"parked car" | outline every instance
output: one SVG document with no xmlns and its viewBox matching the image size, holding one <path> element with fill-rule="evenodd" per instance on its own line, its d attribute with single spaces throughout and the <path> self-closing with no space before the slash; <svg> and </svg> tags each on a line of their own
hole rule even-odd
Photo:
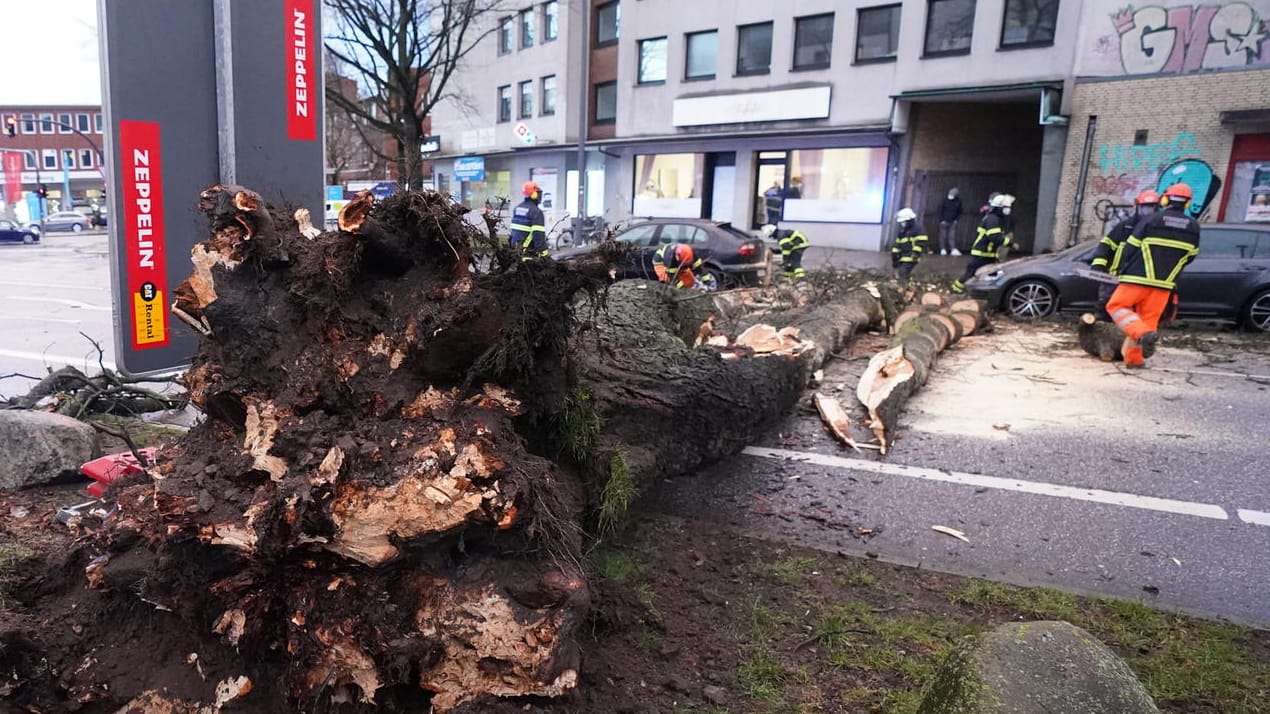
<svg viewBox="0 0 1270 714">
<path fill-rule="evenodd" d="M 719 284 L 727 287 L 761 282 L 768 274 L 770 258 L 768 249 L 761 240 L 735 228 L 730 223 L 696 219 L 667 219 L 650 220 L 634 224 L 614 235 L 613 240 L 631 245 L 634 249 L 628 262 L 617 267 L 619 279 L 643 278 L 654 279 L 653 258 L 658 248 L 663 244 L 681 242 L 691 245 L 695 255 L 704 261 L 702 270 L 712 275 Z M 560 261 L 577 260 L 589 254 L 596 245 L 573 247 L 553 253 L 553 258 Z"/>
<path fill-rule="evenodd" d="M 1202 224 L 1199 254 L 1178 279 L 1179 317 L 1232 321 L 1260 331 L 1270 332 L 1270 226 L 1250 224 Z M 1097 299 L 1097 282 L 1077 274 L 1076 270 L 1085 270 L 1097 243 L 1091 240 L 1056 253 L 1024 258 L 982 268 L 965 286 L 969 293 L 1012 316 L 1022 318 L 1045 317 L 1058 311 L 1081 312 L 1094 310 Z"/>
<path fill-rule="evenodd" d="M 32 229 L 32 227 L 23 226 L 8 220 L 0 219 L 0 242 L 18 242 L 26 244 L 38 243 L 40 239 L 40 235 L 38 229 Z"/>
<path fill-rule="evenodd" d="M 44 231 L 72 231 L 78 233 L 91 227 L 91 219 L 84 214 L 74 211 L 63 211 L 50 214 L 43 219 Z"/>
</svg>

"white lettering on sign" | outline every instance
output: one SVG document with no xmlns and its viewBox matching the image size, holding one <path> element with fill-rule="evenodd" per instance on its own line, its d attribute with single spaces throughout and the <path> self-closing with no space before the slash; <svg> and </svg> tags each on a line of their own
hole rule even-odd
<svg viewBox="0 0 1270 714">
<path fill-rule="evenodd" d="M 306 85 L 307 65 L 307 46 L 306 13 L 299 10 L 293 10 L 293 51 L 295 84 L 294 89 L 295 112 L 299 116 L 308 117 L 308 89 Z"/>
<path fill-rule="evenodd" d="M 138 263 L 140 267 L 154 268 L 154 250 L 151 212 L 152 208 L 150 176 L 150 161 L 149 150 L 133 149 L 133 178 L 137 197 L 135 201 L 137 211 L 135 220 L 138 252 Z"/>
</svg>

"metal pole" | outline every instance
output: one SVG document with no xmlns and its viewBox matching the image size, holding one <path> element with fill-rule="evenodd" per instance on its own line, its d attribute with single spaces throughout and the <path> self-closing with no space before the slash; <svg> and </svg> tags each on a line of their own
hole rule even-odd
<svg viewBox="0 0 1270 714">
<path fill-rule="evenodd" d="M 1078 241 L 1079 232 L 1081 225 L 1081 216 L 1085 194 L 1085 186 L 1088 176 L 1093 144 L 1097 129 L 1097 115 L 1091 115 L 1088 119 L 1087 127 L 1081 159 L 1081 165 L 1076 186 L 1077 193 L 1074 199 L 1067 242 L 1068 246 L 1075 245 Z"/>
<path fill-rule="evenodd" d="M 587 216 L 587 170 L 586 141 L 589 119 L 589 96 L 590 92 L 589 67 L 591 33 L 590 28 L 590 7 L 592 0 L 577 0 L 579 7 L 578 20 L 580 27 L 579 40 L 580 56 L 577 66 L 580 74 L 579 83 L 577 145 L 576 163 L 578 175 L 578 217 Z M 580 221 L 575 221 L 574 228 L 575 240 L 581 236 L 582 226 Z"/>
</svg>

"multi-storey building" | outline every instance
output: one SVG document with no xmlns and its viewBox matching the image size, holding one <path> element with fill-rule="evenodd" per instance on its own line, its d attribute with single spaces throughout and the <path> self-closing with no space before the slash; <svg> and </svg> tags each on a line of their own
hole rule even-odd
<svg viewBox="0 0 1270 714">
<path fill-rule="evenodd" d="M 693 0 L 565 0 L 529 5 L 507 16 L 455 82 L 467 89 L 466 106 L 456 102 L 436 110 L 433 124 L 444 139 L 437 166 L 439 186 L 467 201 L 514 193 L 521 180 L 574 175 L 579 124 L 585 124 L 590 212 L 600 209 L 612 220 L 632 216 L 691 216 L 726 220 L 749 230 L 772 220 L 804 230 L 820 245 L 876 249 L 886 241 L 896 209 L 912 204 L 933 231 L 938 203 L 948 188 L 957 185 L 971 214 L 995 190 L 1018 195 L 1016 239 L 1026 248 L 1048 248 L 1067 134 L 1063 113 L 1064 90 L 1070 89 L 1081 2 L 1077 0 L 934 0 L 901 2 L 813 0 Z M 461 169 L 484 162 L 485 181 L 457 181 L 454 158 Z M 554 40 L 538 37 L 549 12 L 558 19 Z M 589 2 L 586 33 L 575 22 L 583 1 Z M 522 124 L 537 137 L 527 146 L 513 130 Z M 553 78 L 549 112 L 543 112 L 547 77 Z M 969 216 L 961 225 L 963 247 L 973 231 Z M 572 181 L 548 183 L 572 197 Z M 579 121 L 584 97 L 586 122 Z"/>
<path fill-rule="evenodd" d="M 0 153 L 21 155 L 20 164 L 15 156 L 2 164 L 6 171 L 5 184 L 9 184 L 8 168 L 20 166 L 20 201 L 11 196 L 6 198 L 20 219 L 35 220 L 39 214 L 38 190 L 42 183 L 46 188 L 46 212 L 74 208 L 90 209 L 94 206 L 104 206 L 103 119 L 100 106 L 0 106 L 0 119 L 7 127 L 10 116 L 15 120 L 16 137 L 9 137 L 6 133 L 0 134 Z M 69 183 L 70 196 L 65 195 Z"/>
</svg>

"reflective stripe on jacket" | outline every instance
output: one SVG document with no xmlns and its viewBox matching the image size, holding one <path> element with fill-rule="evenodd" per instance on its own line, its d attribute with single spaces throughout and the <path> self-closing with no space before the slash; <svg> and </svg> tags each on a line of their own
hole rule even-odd
<svg viewBox="0 0 1270 714">
<path fill-rule="evenodd" d="M 545 217 L 536 203 L 527 198 L 513 209 L 509 226 L 510 230 L 510 243 L 513 248 L 520 248 L 527 256 L 544 255 L 549 254 L 546 236 Z"/>
<path fill-rule="evenodd" d="M 1007 241 L 1003 229 L 1002 217 L 994 210 L 985 215 L 978 227 L 976 238 L 972 246 L 971 255 L 975 257 L 980 257 L 995 260 L 999 257 L 999 250 Z"/>
<path fill-rule="evenodd" d="M 796 250 L 809 248 L 809 242 L 805 235 L 795 229 L 791 231 L 785 231 L 779 241 L 780 250 L 783 256 L 787 256 Z"/>
<path fill-rule="evenodd" d="M 1123 246 L 1142 217 L 1135 214 L 1124 219 L 1115 225 L 1100 241 L 1093 254 L 1090 264 L 1093 269 L 1114 275 L 1118 273 L 1122 255 Z"/>
<path fill-rule="evenodd" d="M 907 227 L 902 225 L 891 250 L 893 260 L 902 263 L 918 262 L 925 251 L 928 240 L 928 235 L 916 221 L 912 221 Z"/>
<path fill-rule="evenodd" d="M 703 264 L 703 259 L 694 255 L 694 259 L 690 265 L 676 264 L 672 252 L 677 243 L 668 243 L 663 245 L 654 253 L 653 264 L 654 271 L 659 281 L 664 282 L 670 282 L 671 275 L 677 275 L 684 270 L 691 271 L 700 268 Z M 675 284 L 678 288 L 683 286 Z"/>
<path fill-rule="evenodd" d="M 1168 290 L 1175 290 L 1177 278 L 1182 271 L 1199 252 L 1200 230 L 1198 223 L 1184 213 L 1181 207 L 1164 210 L 1142 220 L 1122 246 L 1119 269 L 1120 282 Z"/>
</svg>

